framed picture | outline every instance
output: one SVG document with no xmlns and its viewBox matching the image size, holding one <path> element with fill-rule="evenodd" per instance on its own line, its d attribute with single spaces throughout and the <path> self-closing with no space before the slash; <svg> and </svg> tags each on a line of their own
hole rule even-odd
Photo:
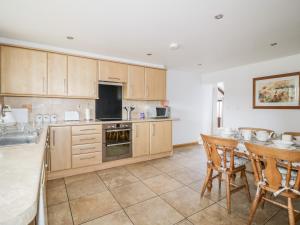
<svg viewBox="0 0 300 225">
<path fill-rule="evenodd" d="M 253 78 L 253 108 L 270 109 L 300 109 L 300 98 L 299 100 L 300 92 L 300 72 L 295 72 L 297 73 L 292 73 L 261 77 Z"/>
</svg>

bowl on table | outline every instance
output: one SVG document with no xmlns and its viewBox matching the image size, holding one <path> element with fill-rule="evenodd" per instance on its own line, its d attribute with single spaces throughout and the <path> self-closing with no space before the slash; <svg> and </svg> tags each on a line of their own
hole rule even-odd
<svg viewBox="0 0 300 225">
<path fill-rule="evenodd" d="M 280 140 L 273 140 L 272 142 L 274 143 L 275 147 L 288 149 L 291 148 L 294 143 L 295 142 L 290 141 Z"/>
<path fill-rule="evenodd" d="M 294 136 L 294 143 L 298 146 L 300 146 L 300 136 Z"/>
</svg>

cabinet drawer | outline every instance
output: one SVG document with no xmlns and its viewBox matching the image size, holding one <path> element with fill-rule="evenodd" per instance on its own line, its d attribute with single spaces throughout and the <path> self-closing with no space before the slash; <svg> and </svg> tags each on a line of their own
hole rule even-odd
<svg viewBox="0 0 300 225">
<path fill-rule="evenodd" d="M 76 135 L 93 134 L 97 134 L 102 133 L 102 126 L 100 125 L 84 125 L 82 126 L 72 126 L 72 135 Z"/>
<path fill-rule="evenodd" d="M 76 136 L 72 136 L 72 145 L 78 145 L 87 144 L 96 143 L 100 143 L 102 142 L 101 138 L 102 140 L 102 135 L 100 134 L 90 134 L 86 135 L 82 135 Z"/>
<path fill-rule="evenodd" d="M 76 155 L 72 155 L 72 168 L 76 168 L 81 167 L 93 165 L 102 163 L 102 152 L 96 152 L 92 153 L 82 154 Z"/>
<path fill-rule="evenodd" d="M 101 151 L 102 147 L 102 144 L 100 143 L 94 143 L 96 144 L 92 144 L 78 145 L 72 146 L 72 154 L 83 154 L 88 153 Z"/>
</svg>

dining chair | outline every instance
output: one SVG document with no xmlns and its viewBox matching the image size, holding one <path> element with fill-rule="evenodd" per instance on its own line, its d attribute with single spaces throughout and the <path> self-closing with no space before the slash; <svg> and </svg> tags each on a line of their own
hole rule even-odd
<svg viewBox="0 0 300 225">
<path fill-rule="evenodd" d="M 295 210 L 293 204 L 293 200 L 300 198 L 300 194 L 299 190 L 300 184 L 300 168 L 296 167 L 293 163 L 300 162 L 300 151 L 294 150 L 287 150 L 248 143 L 245 143 L 246 147 L 249 152 L 254 172 L 254 175 L 257 188 L 256 194 L 250 210 L 248 225 L 252 223 L 256 210 L 260 203 L 269 202 L 288 210 L 289 225 L 294 225 L 300 216 L 300 211 Z M 276 199 L 279 195 L 287 199 L 287 204 L 284 204 Z M 270 196 L 268 197 L 267 193 L 271 193 L 275 198 Z"/>
<path fill-rule="evenodd" d="M 212 185 L 212 181 L 217 177 L 219 181 L 219 190 L 221 187 L 222 175 L 224 174 L 226 177 L 225 181 L 226 183 L 226 190 L 227 210 L 230 215 L 231 209 L 231 194 L 240 190 L 245 189 L 247 195 L 250 203 L 251 201 L 251 197 L 249 187 L 245 170 L 246 169 L 245 164 L 247 160 L 235 156 L 235 151 L 238 145 L 238 141 L 232 139 L 222 138 L 211 136 L 201 134 L 205 151 L 207 156 L 207 172 L 206 176 L 201 192 L 201 198 L 207 189 L 211 193 Z M 237 173 L 240 173 L 243 183 L 242 185 L 238 185 L 234 183 L 233 177 L 235 177 Z M 217 175 L 213 176 L 213 171 L 217 172 Z"/>
</svg>

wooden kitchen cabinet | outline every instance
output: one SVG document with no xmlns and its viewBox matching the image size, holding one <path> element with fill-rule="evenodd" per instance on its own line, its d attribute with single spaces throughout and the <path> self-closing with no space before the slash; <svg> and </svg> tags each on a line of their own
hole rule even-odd
<svg viewBox="0 0 300 225">
<path fill-rule="evenodd" d="M 170 121 L 162 121 L 160 122 L 150 122 L 150 154 L 156 154 L 161 153 L 168 152 L 172 151 L 172 122 Z"/>
<path fill-rule="evenodd" d="M 124 87 L 124 98 L 128 99 L 132 99 L 137 100 L 145 99 L 145 68 L 141 66 L 138 66 L 128 65 L 128 78 L 127 83 Z"/>
<path fill-rule="evenodd" d="M 146 99 L 149 100 L 165 100 L 166 98 L 166 71 L 161 69 L 149 68 L 145 68 L 145 91 Z"/>
<path fill-rule="evenodd" d="M 51 168 L 51 172 L 56 171 L 68 169 L 70 169 L 72 164 L 71 161 L 71 127 L 69 126 L 63 126 L 61 127 L 51 127 L 50 130 L 50 146 Z"/>
<path fill-rule="evenodd" d="M 5 46 L 1 46 L 1 94 L 24 95 L 47 95 L 47 53 L 45 52 L 27 49 Z"/>
<path fill-rule="evenodd" d="M 120 63 L 107 61 L 101 61 L 100 59 L 99 64 L 99 80 L 102 81 L 116 82 L 125 83 L 127 82 L 128 70 L 128 66 L 129 65 Z"/>
<path fill-rule="evenodd" d="M 150 134 L 149 124 L 150 126 L 149 122 L 142 122 L 140 123 L 133 123 L 133 127 L 132 144 L 133 157 L 137 157 L 147 155 L 149 155 L 150 145 L 150 139 L 149 132 Z"/>
<path fill-rule="evenodd" d="M 67 61 L 68 59 L 68 96 L 82 98 L 97 98 L 98 93 L 97 92 L 97 83 L 98 73 L 97 64 L 97 60 L 96 60 L 85 58 L 80 57 L 68 56 Z"/>
<path fill-rule="evenodd" d="M 48 95 L 53 96 L 66 96 L 67 94 L 67 56 L 65 55 L 52 53 L 48 53 Z"/>
</svg>

